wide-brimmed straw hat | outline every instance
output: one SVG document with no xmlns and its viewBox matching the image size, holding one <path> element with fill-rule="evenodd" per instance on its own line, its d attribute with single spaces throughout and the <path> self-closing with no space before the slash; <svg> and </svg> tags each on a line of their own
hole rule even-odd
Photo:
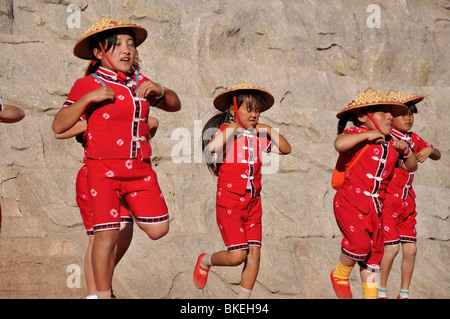
<svg viewBox="0 0 450 319">
<path fill-rule="evenodd" d="M 103 17 L 93 24 L 77 42 L 74 48 L 74 55 L 82 59 L 91 60 L 95 59 L 90 47 L 90 37 L 105 31 L 122 28 L 123 29 L 132 29 L 136 37 L 135 42 L 136 47 L 143 43 L 147 37 L 147 32 L 144 28 L 137 25 L 121 20 L 107 17 Z"/>
<path fill-rule="evenodd" d="M 415 104 L 423 100 L 424 96 L 416 94 L 399 91 L 391 90 L 386 94 L 391 97 L 392 97 L 400 102 L 404 104 L 411 102 Z"/>
<path fill-rule="evenodd" d="M 262 109 L 261 112 L 265 111 L 272 107 L 274 103 L 274 97 L 267 91 L 261 88 L 243 81 L 231 87 L 217 95 L 213 102 L 215 108 L 221 111 L 226 111 L 229 107 L 229 97 L 233 94 L 238 91 L 256 91 L 263 97 L 266 102 L 267 106 Z"/>
<path fill-rule="evenodd" d="M 337 118 L 341 118 L 346 115 L 350 112 L 354 112 L 355 110 L 369 106 L 373 106 L 377 105 L 384 106 L 392 106 L 392 112 L 394 117 L 404 113 L 408 108 L 403 104 L 394 98 L 379 92 L 369 87 L 364 92 L 359 95 L 352 101 L 340 111 L 336 114 Z"/>
</svg>

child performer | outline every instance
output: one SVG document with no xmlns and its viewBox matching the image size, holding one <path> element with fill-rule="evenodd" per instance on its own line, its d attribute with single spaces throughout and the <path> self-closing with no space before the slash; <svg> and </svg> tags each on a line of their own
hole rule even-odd
<svg viewBox="0 0 450 319">
<path fill-rule="evenodd" d="M 386 188 L 393 175 L 395 166 L 399 157 L 403 160 L 402 167 L 409 171 L 417 170 L 417 163 L 413 153 L 404 141 L 388 141 L 392 129 L 393 117 L 402 113 L 406 110 L 406 106 L 395 100 L 370 88 L 369 87 L 336 115 L 339 119 L 338 130 L 338 136 L 334 143 L 335 147 L 346 166 L 359 156 L 359 158 L 346 173 L 344 182 L 338 189 L 334 199 L 334 213 L 339 227 L 343 235 L 341 246 L 341 253 L 337 267 L 332 271 L 330 276 L 333 288 L 338 298 L 345 299 L 352 298 L 348 277 L 357 261 L 360 266 L 360 274 L 362 282 L 363 298 L 370 299 L 377 297 L 376 274 L 380 273 L 380 264 L 383 253 L 382 220 L 382 209 Z M 355 126 L 344 130 L 348 120 L 352 120 Z"/>
<path fill-rule="evenodd" d="M 25 113 L 19 108 L 15 106 L 11 105 L 7 105 L 3 104 L 3 98 L 1 94 L 0 97 L 0 123 L 15 123 L 20 121 L 25 117 Z M 1 204 L 0 206 L 0 232 L 1 234 L 2 215 L 1 208 Z"/>
<path fill-rule="evenodd" d="M 258 274 L 262 233 L 262 227 L 261 223 L 262 213 L 260 192 L 261 188 L 261 160 L 262 152 L 274 152 L 285 155 L 291 153 L 291 147 L 284 137 L 269 126 L 258 122 L 260 113 L 269 109 L 274 104 L 274 98 L 269 92 L 245 82 L 241 82 L 218 95 L 214 100 L 214 106 L 222 112 L 209 120 L 203 130 L 203 144 L 204 152 L 209 168 L 218 178 L 216 201 L 216 218 L 223 240 L 228 249 L 210 254 L 202 253 L 198 258 L 193 275 L 193 279 L 197 288 L 203 289 L 206 283 L 210 266 L 237 266 L 244 263 L 241 279 L 239 298 L 244 299 L 249 298 Z M 218 157 L 216 162 L 212 161 L 211 153 L 215 153 Z"/>
<path fill-rule="evenodd" d="M 378 290 L 378 298 L 383 299 L 387 298 L 386 291 L 388 277 L 394 260 L 399 251 L 400 243 L 402 244 L 403 257 L 401 268 L 401 285 L 398 299 L 409 299 L 409 289 L 415 262 L 415 258 L 417 250 L 416 241 L 417 234 L 415 227 L 417 214 L 415 200 L 416 196 L 412 187 L 412 183 L 414 178 L 414 173 L 410 173 L 396 167 L 394 176 L 388 187 L 383 214 L 384 254 L 381 264 L 380 286 Z M 410 131 L 414 122 L 414 113 L 417 113 L 417 109 L 416 104 L 423 100 L 424 96 L 391 90 L 386 94 L 409 107 L 407 111 L 393 119 L 394 125 L 391 135 L 393 139 L 406 141 L 414 152 L 419 163 L 423 163 L 428 158 L 435 160 L 439 160 L 441 156 L 440 151 L 426 142 L 416 134 Z"/>
<path fill-rule="evenodd" d="M 133 73 L 137 46 L 144 42 L 148 32 L 142 27 L 120 20 L 103 17 L 92 26 L 75 45 L 73 54 L 82 59 L 92 60 L 91 74 L 76 81 L 62 109 L 56 114 L 53 124 L 53 131 L 58 134 L 67 130 L 77 123 L 80 117 L 84 114 L 87 120 L 86 151 L 87 180 L 89 193 L 89 203 L 93 212 L 93 226 L 95 238 L 92 250 L 92 262 L 98 298 L 110 298 L 114 265 L 114 250 L 118 241 L 120 222 L 120 202 L 123 197 L 135 216 L 138 226 L 145 231 L 150 238 L 155 240 L 164 236 L 169 230 L 168 210 L 150 161 L 151 149 L 148 139 L 149 126 L 147 122 L 150 106 L 155 106 L 169 112 L 180 111 L 181 105 L 175 92 L 146 78 L 141 74 Z"/>
</svg>

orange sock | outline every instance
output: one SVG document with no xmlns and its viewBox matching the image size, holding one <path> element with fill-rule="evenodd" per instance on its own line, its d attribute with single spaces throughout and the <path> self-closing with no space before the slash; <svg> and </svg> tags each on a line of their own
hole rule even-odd
<svg viewBox="0 0 450 319">
<path fill-rule="evenodd" d="M 364 299 L 377 299 L 377 295 L 378 291 L 377 283 L 372 283 L 362 282 L 363 298 Z"/>
<path fill-rule="evenodd" d="M 333 276 L 339 279 L 348 280 L 350 275 L 353 268 L 354 267 L 349 267 L 342 264 L 341 261 L 339 261 L 333 273 Z"/>
</svg>

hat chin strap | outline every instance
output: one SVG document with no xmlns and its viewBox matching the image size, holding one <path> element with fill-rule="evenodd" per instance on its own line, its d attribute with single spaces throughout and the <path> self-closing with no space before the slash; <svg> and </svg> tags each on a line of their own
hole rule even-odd
<svg viewBox="0 0 450 319">
<path fill-rule="evenodd" d="M 111 62 L 107 56 L 105 51 L 100 41 L 99 42 L 99 43 L 101 50 L 110 66 L 114 69 L 112 70 L 117 73 L 117 79 L 123 82 L 124 82 L 127 80 L 127 76 L 122 72 L 117 70 L 113 64 Z"/>
<path fill-rule="evenodd" d="M 369 118 L 372 122 L 377 130 L 381 133 L 381 131 L 378 125 L 372 116 L 368 111 L 366 107 L 366 111 Z"/>
<path fill-rule="evenodd" d="M 239 116 L 237 104 L 237 99 L 235 94 L 233 97 L 233 104 L 236 117 L 236 119 L 239 125 L 240 124 L 245 130 L 245 128 L 241 121 Z"/>
</svg>

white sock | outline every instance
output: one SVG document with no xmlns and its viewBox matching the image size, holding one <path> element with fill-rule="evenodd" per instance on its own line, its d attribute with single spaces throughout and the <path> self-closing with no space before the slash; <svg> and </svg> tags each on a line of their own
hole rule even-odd
<svg viewBox="0 0 450 319">
<path fill-rule="evenodd" d="M 252 290 L 250 290 L 246 289 L 241 286 L 240 285 L 239 298 L 240 299 L 249 299 L 251 294 Z"/>
<path fill-rule="evenodd" d="M 387 289 L 385 288 L 378 288 L 378 292 L 377 297 L 380 298 L 387 298 Z"/>
<path fill-rule="evenodd" d="M 200 262 L 200 264 L 203 268 L 207 268 L 208 269 L 212 266 L 211 259 L 211 254 L 206 254 L 208 255 L 203 256 Z M 204 275 L 208 272 L 202 269 L 199 269 L 199 272 L 203 275 Z"/>
<path fill-rule="evenodd" d="M 92 295 L 88 295 L 87 294 L 86 299 L 98 299 L 98 296 L 95 294 L 90 294 Z"/>
<path fill-rule="evenodd" d="M 409 291 L 407 290 L 400 290 L 399 295 L 401 300 L 402 299 L 406 299 L 404 298 L 408 299 L 409 297 Z"/>
<path fill-rule="evenodd" d="M 212 266 L 211 259 L 212 254 L 208 254 L 204 256 L 201 260 L 201 266 L 205 268 L 210 268 Z"/>
</svg>

